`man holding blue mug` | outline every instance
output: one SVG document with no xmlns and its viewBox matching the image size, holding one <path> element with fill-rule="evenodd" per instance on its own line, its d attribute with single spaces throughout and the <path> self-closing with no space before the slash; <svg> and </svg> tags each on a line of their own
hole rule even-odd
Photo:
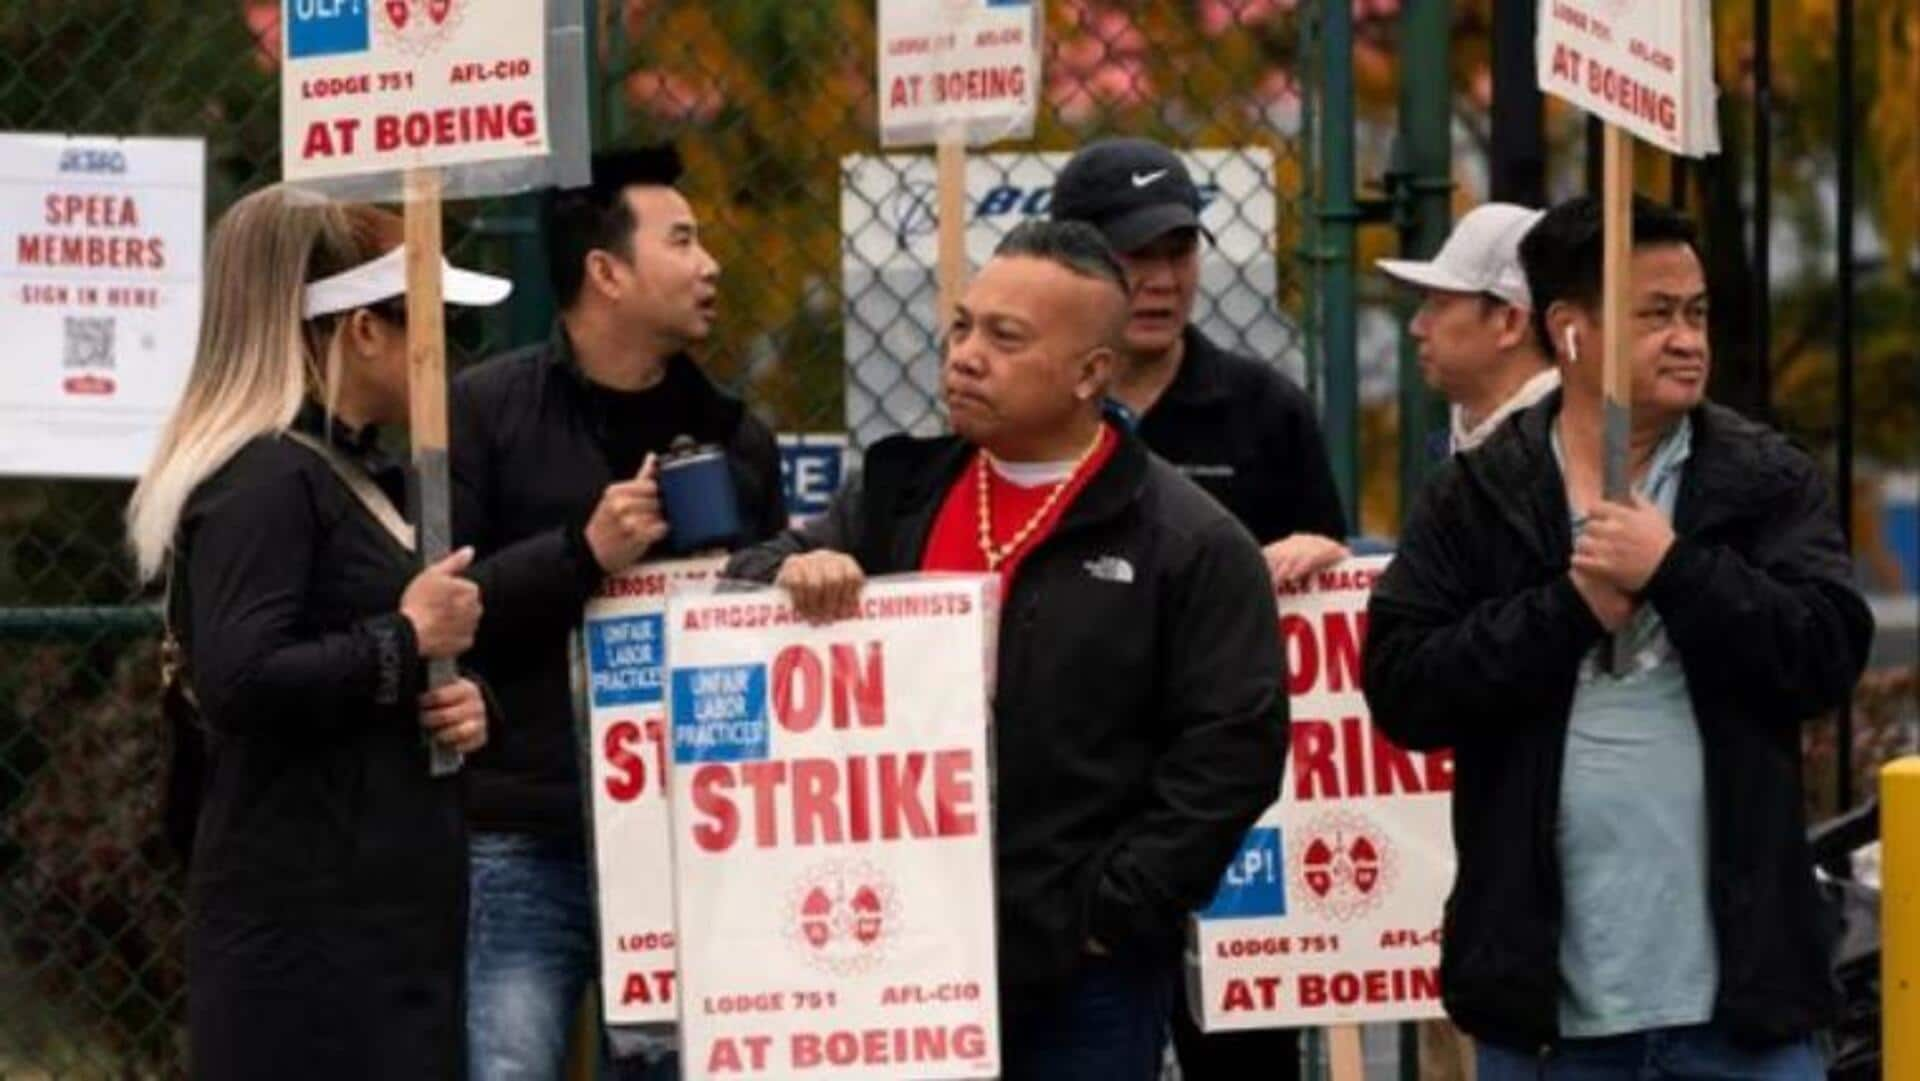
<svg viewBox="0 0 1920 1081">
<path fill-rule="evenodd" d="M 471 1078 L 560 1078 L 574 1008 L 597 968 L 594 910 L 583 816 L 584 797 L 572 726 L 567 640 L 599 581 L 651 555 L 764 539 L 785 526 L 778 451 L 772 435 L 735 398 L 718 390 L 686 352 L 709 335 L 716 312 L 719 266 L 699 241 L 697 219 L 676 184 L 682 165 L 671 148 L 595 156 L 592 186 L 557 194 L 550 217 L 550 273 L 562 314 L 549 341 L 489 360 L 459 375 L 451 392 L 455 533 L 480 556 L 472 572 L 490 601 L 470 661 L 496 691 L 506 720 L 468 767 L 471 873 L 468 967 L 468 1047 Z M 673 1077 L 671 1058 L 621 1063 L 614 1077 Z M 669 453 L 682 441 L 694 454 Z"/>
</svg>

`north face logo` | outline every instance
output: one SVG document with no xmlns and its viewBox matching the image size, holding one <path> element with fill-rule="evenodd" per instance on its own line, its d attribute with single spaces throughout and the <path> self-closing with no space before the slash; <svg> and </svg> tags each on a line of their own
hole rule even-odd
<svg viewBox="0 0 1920 1081">
<path fill-rule="evenodd" d="M 1122 584 L 1132 584 L 1135 579 L 1135 572 L 1131 563 L 1122 557 L 1109 555 L 1086 561 L 1084 566 L 1089 576 L 1097 580 L 1112 582 Z"/>
</svg>

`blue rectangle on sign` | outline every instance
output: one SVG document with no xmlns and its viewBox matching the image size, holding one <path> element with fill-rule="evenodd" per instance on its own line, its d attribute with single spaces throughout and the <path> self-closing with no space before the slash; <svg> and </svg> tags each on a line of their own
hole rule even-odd
<svg viewBox="0 0 1920 1081">
<path fill-rule="evenodd" d="M 1279 829 L 1262 827 L 1250 830 L 1225 873 L 1209 906 L 1199 914 L 1204 918 L 1244 918 L 1281 916 L 1286 914 L 1283 851 Z"/>
<path fill-rule="evenodd" d="M 782 459 L 783 486 L 787 511 L 792 518 L 803 519 L 825 513 L 843 482 L 845 473 L 846 447 L 844 439 L 782 435 L 779 440 Z"/>
<path fill-rule="evenodd" d="M 763 761 L 769 754 L 769 735 L 766 705 L 767 672 L 764 665 L 750 664 L 675 670 L 671 677 L 674 763 Z"/>
<path fill-rule="evenodd" d="M 589 620 L 587 625 L 588 659 L 592 703 L 596 708 L 621 705 L 659 703 L 662 699 L 661 683 L 663 615 L 651 615 Z"/>
<path fill-rule="evenodd" d="M 291 59 L 368 51 L 370 45 L 369 0 L 286 0 L 287 52 Z"/>
</svg>

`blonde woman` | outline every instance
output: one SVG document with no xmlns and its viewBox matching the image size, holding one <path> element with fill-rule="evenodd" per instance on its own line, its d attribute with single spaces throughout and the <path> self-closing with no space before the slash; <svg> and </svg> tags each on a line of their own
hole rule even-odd
<svg viewBox="0 0 1920 1081">
<path fill-rule="evenodd" d="M 455 781 L 430 778 L 423 737 L 464 753 L 484 744 L 488 720 L 480 691 L 470 680 L 423 694 L 426 660 L 459 656 L 471 643 L 482 606 L 477 586 L 460 576 L 472 557 L 466 549 L 420 572 L 402 518 L 402 471 L 381 452 L 375 430 L 407 419 L 403 236 L 395 215 L 272 187 L 236 203 L 213 232 L 199 345 L 187 388 L 127 512 L 140 574 L 168 580 L 168 626 L 180 649 L 207 761 L 190 867 L 189 1007 L 194 1078 L 455 1078 L 461 1074 L 465 837 Z M 449 301 L 491 304 L 506 296 L 508 282 L 450 270 L 445 286 Z"/>
</svg>

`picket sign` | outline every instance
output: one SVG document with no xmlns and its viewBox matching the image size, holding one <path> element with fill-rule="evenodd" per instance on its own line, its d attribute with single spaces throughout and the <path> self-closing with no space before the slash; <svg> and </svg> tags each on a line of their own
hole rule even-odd
<svg viewBox="0 0 1920 1081">
<path fill-rule="evenodd" d="M 667 697 L 672 737 L 672 831 L 681 982 L 681 1067 L 688 1078 L 960 1079 L 994 1077 L 999 1072 L 999 1026 L 987 728 L 997 580 L 985 575 L 934 575 L 868 582 L 856 617 L 818 626 L 799 620 L 783 590 L 673 597 L 667 606 Z"/>
<path fill-rule="evenodd" d="M 947 326 L 967 278 L 965 199 L 966 154 L 968 146 L 984 146 L 1006 138 L 1031 136 L 1040 82 L 1041 0 L 879 0 L 876 72 L 882 147 L 897 148 L 935 144 L 938 167 L 936 204 L 939 216 L 938 303 L 939 327 Z"/>
<path fill-rule="evenodd" d="M 1441 913 L 1455 873 L 1450 814 L 1453 774 L 1450 754 L 1402 751 L 1373 727 L 1360 684 L 1368 599 L 1388 559 L 1376 556 L 1349 559 L 1300 583 L 1275 586 L 1280 642 L 1287 661 L 1291 743 L 1280 797 L 1250 829 L 1210 903 L 1194 918 L 1188 999 L 1202 1030 L 1212 1032 L 1265 1028 L 1325 1029 L 1334 1079 L 1359 1081 L 1361 1024 L 1424 1020 L 1443 1016 L 1438 975 Z"/>
<path fill-rule="evenodd" d="M 666 609 L 672 593 L 708 586 L 718 579 L 726 557 L 710 556 L 642 564 L 606 578 L 586 606 L 580 640 L 584 674 L 585 738 L 598 919 L 602 1014 L 610 1024 L 668 1025 L 676 1021 L 678 1008 L 676 938 L 671 882 L 668 722 L 665 694 Z"/>
</svg>

